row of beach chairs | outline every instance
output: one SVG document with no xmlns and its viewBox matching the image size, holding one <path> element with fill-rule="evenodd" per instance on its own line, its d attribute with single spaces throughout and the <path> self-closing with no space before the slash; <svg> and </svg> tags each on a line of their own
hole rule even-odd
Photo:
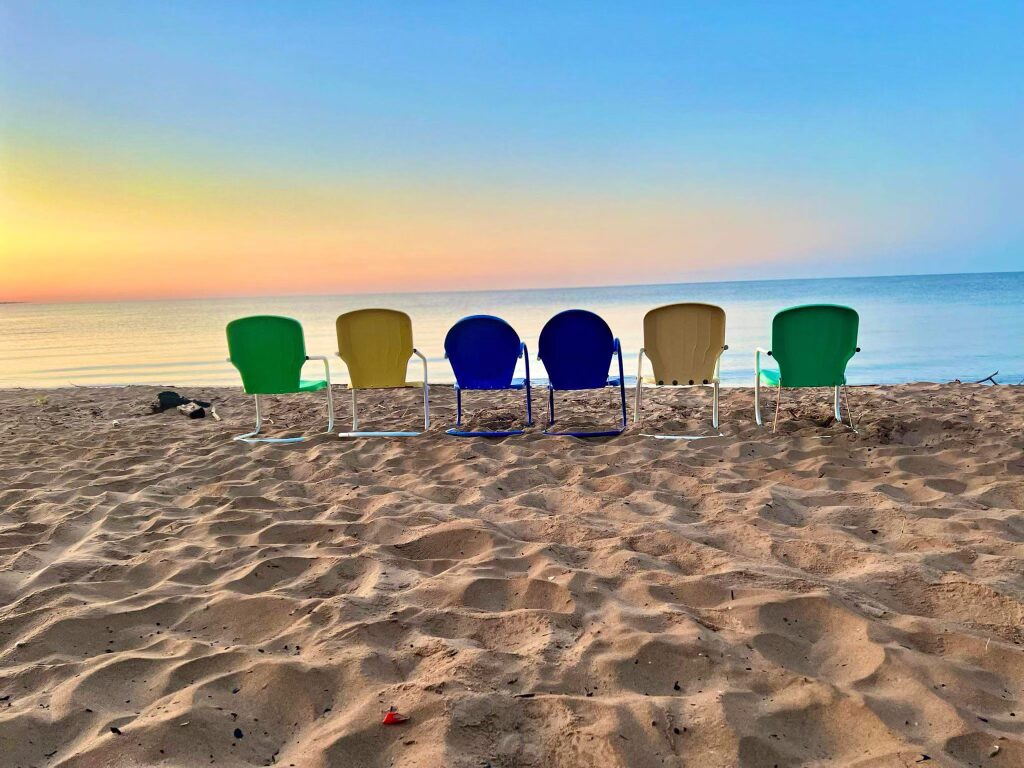
<svg viewBox="0 0 1024 768">
<path fill-rule="evenodd" d="M 548 379 L 548 420 L 545 434 L 593 437 L 620 435 L 627 425 L 627 400 L 621 345 L 601 316 L 580 308 L 559 312 L 546 323 L 540 334 L 537 358 L 544 362 Z M 755 350 L 754 399 L 756 424 L 761 425 L 761 385 L 778 389 L 773 432 L 777 424 L 782 387 L 828 387 L 834 390 L 834 416 L 841 424 L 840 388 L 845 388 L 847 363 L 857 351 L 859 318 L 853 308 L 818 303 L 781 310 L 773 320 L 771 350 Z M 644 345 L 639 352 L 633 422 L 641 420 L 645 386 L 666 387 L 706 386 L 713 388 L 712 427 L 719 428 L 720 357 L 725 350 L 726 315 L 722 307 L 700 303 L 679 303 L 653 309 L 643 317 Z M 236 319 L 227 325 L 229 360 L 241 374 L 244 391 L 255 398 L 256 429 L 234 439 L 250 442 L 297 442 L 307 438 L 271 438 L 260 436 L 263 423 L 260 396 L 326 391 L 329 434 L 334 431 L 334 410 L 328 357 L 307 355 L 302 327 L 296 319 L 262 315 Z M 349 370 L 353 427 L 341 437 L 414 436 L 418 431 L 388 432 L 360 431 L 357 392 L 369 389 L 423 387 L 423 430 L 430 427 L 430 404 L 427 358 L 414 347 L 411 318 L 404 312 L 389 309 L 361 309 L 340 315 L 336 322 L 338 354 Z M 488 431 L 463 429 L 463 393 L 467 391 L 523 390 L 527 425 L 533 425 L 530 370 L 526 344 L 508 322 L 490 315 L 473 315 L 459 320 L 447 333 L 443 348 L 455 376 L 456 424 L 447 434 L 464 437 L 502 437 L 523 434 L 523 429 Z M 617 388 L 621 404 L 621 427 L 595 431 L 556 431 L 555 392 Z M 323 361 L 323 378 L 302 379 L 302 370 L 307 361 Z M 414 355 L 422 362 L 423 382 L 407 381 L 408 365 Z M 772 356 L 778 368 L 762 368 L 763 356 Z M 525 378 L 514 377 L 519 359 L 525 362 Z M 643 378 L 645 359 L 649 362 L 654 376 Z M 649 435 L 662 438 L 686 438 L 682 435 Z M 609 376 L 609 368 L 617 361 L 617 374 Z"/>
</svg>

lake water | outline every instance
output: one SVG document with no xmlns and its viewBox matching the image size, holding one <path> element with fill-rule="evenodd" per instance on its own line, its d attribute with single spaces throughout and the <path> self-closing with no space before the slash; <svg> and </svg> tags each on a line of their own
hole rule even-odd
<svg viewBox="0 0 1024 768">
<path fill-rule="evenodd" d="M 645 311 L 660 305 L 683 301 L 702 301 L 721 305 L 727 313 L 727 350 L 721 359 L 724 384 L 751 385 L 754 347 L 770 345 L 771 319 L 776 311 L 795 304 L 825 302 L 852 305 L 860 314 L 860 352 L 848 366 L 850 383 L 895 383 L 913 381 L 977 380 L 998 370 L 1001 383 L 1019 383 L 1024 377 L 1024 272 L 983 274 L 708 283 L 567 289 L 368 295 L 214 299 L 101 303 L 0 305 L 0 386 L 44 387 L 141 383 L 179 386 L 240 383 L 236 372 L 226 361 L 225 323 L 249 314 L 279 314 L 297 318 L 304 326 L 309 354 L 335 355 L 334 319 L 342 312 L 363 307 L 399 308 L 412 316 L 415 344 L 429 359 L 431 383 L 452 382 L 451 369 L 443 358 L 443 338 L 450 325 L 467 314 L 484 313 L 502 316 L 517 329 L 535 358 L 538 334 L 545 320 L 562 309 L 580 307 L 600 313 L 622 341 L 627 375 L 634 376 Z M 331 378 L 347 382 L 343 364 L 334 356 Z M 543 366 L 530 360 L 534 379 L 544 378 Z M 419 378 L 415 365 L 409 375 Z"/>
</svg>

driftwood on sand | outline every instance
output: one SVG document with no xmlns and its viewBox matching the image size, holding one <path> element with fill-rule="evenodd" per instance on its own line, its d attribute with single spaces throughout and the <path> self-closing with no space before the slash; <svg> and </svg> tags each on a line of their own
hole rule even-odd
<svg viewBox="0 0 1024 768">
<path fill-rule="evenodd" d="M 998 384 L 994 377 L 1000 372 L 998 370 L 986 377 L 972 383 L 979 384 L 991 381 L 992 384 Z"/>
<path fill-rule="evenodd" d="M 999 374 L 998 370 L 987 376 L 976 381 L 966 382 L 972 384 L 980 384 L 990 382 L 994 385 L 998 385 L 1000 383 L 994 378 Z M 961 384 L 966 383 L 959 379 L 955 379 L 949 382 L 951 384 Z"/>
</svg>

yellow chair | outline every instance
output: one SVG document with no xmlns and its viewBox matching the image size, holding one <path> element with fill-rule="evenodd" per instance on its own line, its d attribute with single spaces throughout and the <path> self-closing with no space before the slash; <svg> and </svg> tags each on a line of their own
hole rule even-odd
<svg viewBox="0 0 1024 768">
<path fill-rule="evenodd" d="M 429 388 L 426 357 L 413 347 L 411 320 L 408 315 L 400 311 L 385 309 L 362 309 L 340 315 L 336 322 L 339 355 L 348 368 L 352 401 L 352 432 L 340 433 L 341 437 L 375 436 L 416 436 L 420 432 L 358 432 L 357 389 L 401 388 L 420 385 L 419 383 L 406 381 L 409 359 L 414 355 L 422 360 L 423 370 L 424 431 L 429 429 Z"/>
<path fill-rule="evenodd" d="M 639 354 L 634 414 L 634 424 L 640 420 L 642 408 L 643 362 L 645 355 L 650 360 L 655 376 L 647 381 L 659 386 L 687 387 L 692 386 L 710 386 L 714 389 L 712 423 L 717 430 L 719 423 L 719 371 L 721 354 L 728 348 L 725 342 L 726 317 L 723 308 L 714 305 L 699 303 L 678 303 L 657 308 L 648 312 L 644 318 L 644 345 Z M 689 436 L 655 435 L 655 437 L 686 439 Z"/>
</svg>

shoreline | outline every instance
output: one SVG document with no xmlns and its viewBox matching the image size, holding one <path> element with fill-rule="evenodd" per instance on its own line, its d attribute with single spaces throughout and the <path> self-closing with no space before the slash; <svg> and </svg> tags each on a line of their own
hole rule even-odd
<svg viewBox="0 0 1024 768">
<path fill-rule="evenodd" d="M 52 386 L 32 385 L 0 385 L 0 394 L 7 392 L 52 392 L 62 390 L 80 390 L 85 389 L 108 390 L 114 389 L 127 390 L 157 390 L 222 392 L 228 395 L 241 393 L 241 383 L 233 384 L 192 384 L 170 383 L 161 384 L 141 383 L 77 384 L 71 382 Z M 968 386 L 975 385 L 1017 387 L 1024 386 L 1024 379 L 1017 381 L 997 381 L 994 385 L 986 377 L 980 380 L 964 381 L 960 380 L 936 381 L 920 380 L 874 384 L 852 384 L 846 385 L 849 390 L 864 390 L 877 388 Z M 450 393 L 455 381 L 435 381 L 431 378 L 430 385 L 432 399 L 435 391 Z M 748 384 L 737 384 L 722 382 L 719 387 L 724 390 L 749 392 L 752 399 L 753 387 Z M 549 380 L 543 377 L 530 377 L 537 397 Z M 636 375 L 626 375 L 627 391 L 631 399 L 635 388 Z M 347 383 L 332 381 L 332 391 L 348 392 Z M 654 385 L 646 384 L 644 392 L 658 389 Z M 1001 373 L 997 371 L 990 375 L 999 377 Z"/>
</svg>

